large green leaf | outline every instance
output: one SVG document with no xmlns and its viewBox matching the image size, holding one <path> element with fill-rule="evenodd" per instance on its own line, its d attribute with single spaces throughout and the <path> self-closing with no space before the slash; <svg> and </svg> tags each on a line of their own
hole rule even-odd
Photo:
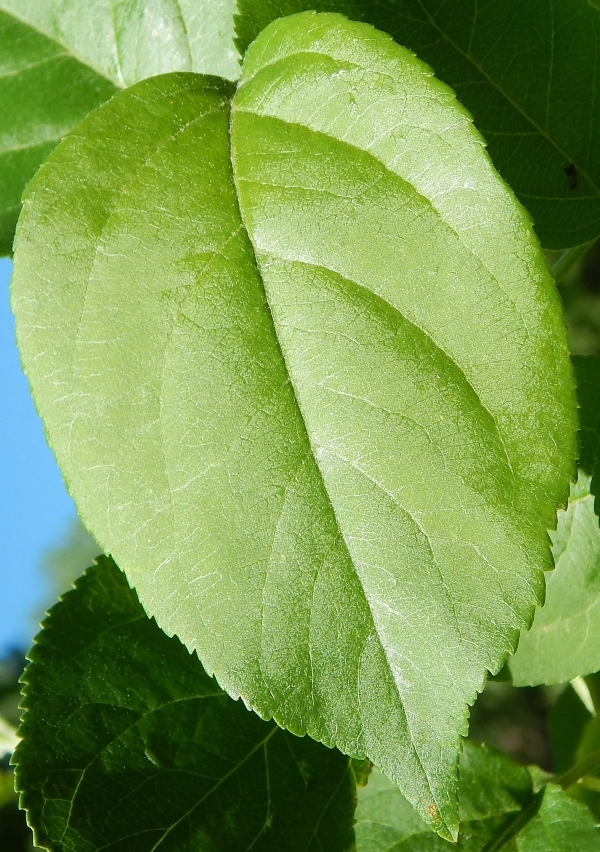
<svg viewBox="0 0 600 852">
<path fill-rule="evenodd" d="M 172 71 L 192 71 L 235 79 L 239 74 L 238 56 L 233 41 L 233 13 L 236 0 L 84 0 L 0 0 L 0 9 L 63 46 L 64 50 L 120 87 L 129 86 L 144 78 Z"/>
<path fill-rule="evenodd" d="M 116 96 L 62 143 L 29 187 L 17 240 L 12 296 L 23 359 L 49 437 L 83 518 L 105 551 L 113 554 L 162 628 L 179 636 L 228 692 L 296 733 L 307 733 L 356 757 L 368 756 L 394 778 L 433 826 L 451 836 L 457 823 L 455 769 L 468 709 L 488 670 L 497 671 L 542 594 L 556 503 L 565 499 L 575 451 L 575 403 L 560 304 L 527 217 L 493 170 L 476 132 L 450 92 L 416 58 L 373 29 L 338 17 L 307 15 L 272 25 L 249 51 L 231 117 L 234 146 L 230 155 L 230 86 L 190 74 L 157 77 Z"/>
<path fill-rule="evenodd" d="M 116 90 L 113 84 L 77 60 L 60 45 L 18 21 L 13 16 L 0 11 L 0 256 L 10 253 L 24 187 L 36 171 L 42 161 L 66 133 L 72 129 L 89 111 L 112 96 Z"/>
<path fill-rule="evenodd" d="M 504 755 L 485 746 L 476 746 L 467 742 L 460 762 L 460 829 L 456 849 L 463 852 L 547 852 L 551 849 L 557 852 L 597 852 L 600 848 L 600 833 L 591 814 L 584 805 L 575 801 L 556 784 L 551 783 L 537 792 L 527 771 Z M 450 848 L 444 840 L 434 837 L 397 787 L 375 769 L 365 789 L 359 789 L 356 816 L 356 852 L 445 852 Z"/>
<path fill-rule="evenodd" d="M 174 852 L 196 850 L 282 850 L 343 852 L 352 848 L 355 780 L 348 758 L 307 738 L 299 739 L 251 713 L 225 695 L 176 638 L 168 638 L 145 614 L 125 578 L 110 559 L 103 557 L 52 610 L 30 653 L 31 662 L 24 675 L 24 717 L 20 731 L 24 739 L 15 752 L 16 784 L 38 844 L 54 852 L 92 852 L 99 849 Z"/>
<path fill-rule="evenodd" d="M 577 676 L 590 674 L 600 669 L 600 529 L 592 491 L 597 492 L 598 452 L 600 441 L 600 360 L 594 356 L 580 356 L 573 359 L 576 370 L 581 423 L 579 471 L 578 482 L 572 486 L 567 510 L 559 512 L 557 531 L 551 534 L 556 569 L 547 575 L 546 604 L 537 611 L 531 631 L 522 633 L 517 652 L 509 664 L 514 683 L 519 686 L 563 683 Z"/>
<path fill-rule="evenodd" d="M 397 42 L 413 50 L 422 59 L 430 63 L 439 77 L 454 88 L 460 100 L 473 113 L 477 127 L 486 139 L 496 167 L 534 217 L 537 232 L 545 247 L 558 248 L 584 243 L 600 234 L 600 151 L 596 142 L 600 132 L 600 114 L 596 81 L 600 71 L 600 13 L 585 0 L 379 0 L 238 0 L 237 34 L 242 52 L 268 23 L 278 17 L 310 9 L 341 12 L 354 19 L 366 21 L 393 35 Z"/>
</svg>

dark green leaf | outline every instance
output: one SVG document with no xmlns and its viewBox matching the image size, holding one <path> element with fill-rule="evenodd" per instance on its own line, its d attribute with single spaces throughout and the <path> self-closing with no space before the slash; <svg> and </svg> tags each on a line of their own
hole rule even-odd
<svg viewBox="0 0 600 852">
<path fill-rule="evenodd" d="M 573 361 L 576 373 L 578 402 L 580 411 L 580 438 L 579 466 L 591 479 L 590 491 L 596 499 L 600 494 L 600 358 L 593 356 L 574 356 Z"/>
<path fill-rule="evenodd" d="M 600 72 L 600 13 L 585 0 L 377 0 L 238 0 L 237 34 L 241 53 L 265 26 L 276 18 L 309 9 L 341 12 L 354 19 L 366 21 L 387 32 L 432 66 L 439 77 L 453 87 L 462 103 L 469 109 L 487 142 L 496 167 L 534 217 L 538 235 L 547 248 L 560 248 L 584 243 L 600 234 L 600 155 L 596 141 L 600 133 L 600 113 L 596 80 Z"/>
<path fill-rule="evenodd" d="M 38 843 L 52 851 L 92 852 L 99 849 L 126 852 L 213 850 L 329 850 L 350 850 L 353 845 L 354 775 L 346 757 L 307 738 L 299 739 L 260 718 L 226 696 L 176 638 L 169 638 L 144 613 L 134 593 L 112 561 L 103 557 L 52 610 L 30 653 L 31 662 L 25 672 L 23 740 L 15 752 L 17 785 Z"/>
<path fill-rule="evenodd" d="M 113 84 L 77 60 L 60 45 L 18 21 L 13 16 L 0 11 L 0 255 L 10 254 L 12 246 L 14 231 L 20 210 L 22 192 L 42 161 L 66 133 L 72 129 L 88 112 L 113 95 L 116 90 Z"/>
<path fill-rule="evenodd" d="M 577 750 L 584 730 L 591 717 L 590 710 L 586 707 L 573 687 L 569 683 L 551 709 L 548 721 L 548 730 L 552 749 L 553 767 L 556 772 L 564 772 L 575 764 L 577 756 Z"/>
<path fill-rule="evenodd" d="M 188 74 L 155 78 L 117 96 L 66 139 L 31 183 L 19 231 L 12 296 L 22 354 L 48 434 L 86 524 L 106 551 L 114 555 L 163 629 L 178 635 L 229 693 L 288 728 L 379 763 L 435 827 L 450 837 L 456 825 L 456 764 L 469 704 L 530 621 L 550 559 L 547 533 L 568 487 L 575 450 L 575 404 L 560 303 L 525 214 L 492 168 L 478 135 L 452 95 L 418 60 L 380 33 L 337 16 L 308 15 L 270 27 L 249 53 L 230 117 L 231 86 Z"/>
</svg>

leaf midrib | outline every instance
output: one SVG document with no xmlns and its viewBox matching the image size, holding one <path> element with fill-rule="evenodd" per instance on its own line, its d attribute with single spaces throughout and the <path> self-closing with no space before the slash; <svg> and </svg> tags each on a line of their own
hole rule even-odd
<svg viewBox="0 0 600 852">
<path fill-rule="evenodd" d="M 438 814 L 442 811 L 441 805 L 433 791 L 431 780 L 417 749 L 417 739 L 412 733 L 410 720 L 393 674 L 387 650 L 380 636 L 370 602 L 359 576 L 341 525 L 323 476 L 312 439 L 307 426 L 307 421 L 299 401 L 298 391 L 287 362 L 278 333 L 273 313 L 261 271 L 256 258 L 256 247 L 250 235 L 239 201 L 239 192 L 238 181 L 234 164 L 233 137 L 231 129 L 234 115 L 233 99 L 231 105 L 231 118 L 229 138 L 230 158 L 232 165 L 232 175 L 235 186 L 237 204 L 240 218 L 252 249 L 253 260 L 257 274 L 261 282 L 266 306 L 269 312 L 275 341 L 289 380 L 293 396 L 315 467 L 317 471 L 341 540 L 343 542 L 348 561 L 357 576 L 359 586 L 368 609 L 374 634 L 387 662 L 388 670 L 397 698 L 402 708 L 404 719 L 410 734 L 410 747 L 422 772 L 432 799 L 438 807 Z M 448 830 L 445 818 L 442 818 L 442 824 Z"/>
</svg>

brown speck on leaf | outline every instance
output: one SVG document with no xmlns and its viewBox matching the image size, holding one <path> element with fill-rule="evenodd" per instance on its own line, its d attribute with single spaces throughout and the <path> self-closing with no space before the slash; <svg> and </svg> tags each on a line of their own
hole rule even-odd
<svg viewBox="0 0 600 852">
<path fill-rule="evenodd" d="M 436 804 L 431 804 L 428 806 L 428 810 L 430 815 L 434 820 L 437 819 L 437 809 L 435 805 Z"/>
<path fill-rule="evenodd" d="M 563 169 L 569 180 L 569 185 L 570 189 L 575 189 L 577 186 L 577 170 L 575 164 L 571 164 Z"/>
</svg>

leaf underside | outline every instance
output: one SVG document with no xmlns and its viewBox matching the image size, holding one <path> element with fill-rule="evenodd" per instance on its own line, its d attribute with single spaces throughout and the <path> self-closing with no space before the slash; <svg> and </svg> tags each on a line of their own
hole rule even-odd
<svg viewBox="0 0 600 852">
<path fill-rule="evenodd" d="M 600 133 L 597 79 L 600 72 L 600 13 L 585 0 L 502 0 L 293 0 L 239 0 L 236 30 L 241 53 L 266 26 L 276 18 L 310 9 L 323 12 L 340 12 L 352 19 L 365 21 L 392 35 L 398 43 L 410 49 L 433 67 L 437 75 L 455 90 L 460 101 L 467 107 L 487 142 L 495 166 L 534 218 L 537 233 L 545 248 L 562 248 L 590 241 L 600 234 L 600 150 L 596 142 Z"/>
<path fill-rule="evenodd" d="M 307 733 L 356 757 L 368 756 L 399 784 L 430 825 L 449 837 L 456 831 L 456 766 L 467 707 L 485 681 L 486 669 L 497 671 L 541 597 L 556 503 L 565 500 L 574 455 L 575 413 L 572 379 L 558 297 L 526 216 L 492 168 L 480 138 L 450 92 L 419 61 L 379 32 L 336 16 L 308 14 L 271 25 L 248 52 L 238 90 L 214 79 L 177 73 L 140 83 L 88 118 L 52 155 L 28 190 L 18 235 L 12 295 L 22 356 L 48 435 L 82 517 L 105 551 L 113 554 L 164 631 L 177 634 L 229 693 L 298 734 Z"/>
<path fill-rule="evenodd" d="M 145 614 L 134 593 L 112 560 L 102 557 L 51 612 L 30 653 L 30 661 L 23 678 L 25 715 L 20 731 L 23 738 L 15 753 L 17 787 L 38 843 L 52 852 L 110 849 L 116 852 L 188 852 L 192 849 L 316 852 L 323 849 L 340 852 L 353 848 L 354 777 L 348 758 L 307 738 L 299 739 L 247 711 L 241 702 L 232 701 L 177 639 L 167 637 Z"/>
</svg>

